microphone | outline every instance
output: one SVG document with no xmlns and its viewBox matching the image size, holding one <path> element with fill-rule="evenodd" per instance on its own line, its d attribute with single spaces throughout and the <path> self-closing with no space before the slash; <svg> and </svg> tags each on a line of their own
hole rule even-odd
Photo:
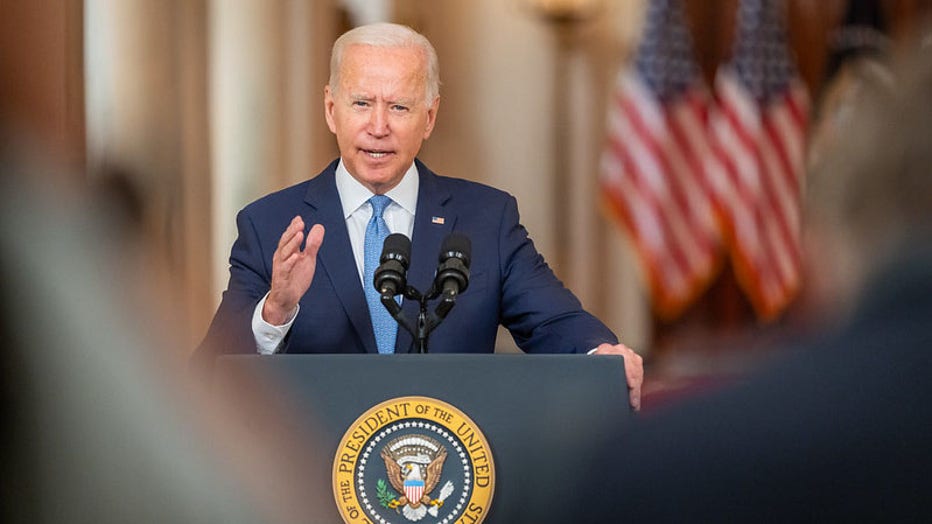
<svg viewBox="0 0 932 524">
<path fill-rule="evenodd" d="M 456 295 L 466 290 L 468 286 L 471 251 L 471 240 L 463 234 L 453 232 L 444 239 L 439 256 L 439 264 L 434 283 L 435 288 L 441 290 L 445 299 L 455 299 Z"/>
<path fill-rule="evenodd" d="M 384 242 L 379 266 L 374 273 L 373 284 L 380 295 L 380 300 L 395 320 L 412 335 L 417 344 L 417 353 L 427 353 L 427 345 L 429 334 L 446 316 L 455 304 L 457 294 L 463 292 L 468 286 L 471 251 L 471 241 L 465 235 L 454 233 L 447 236 L 442 243 L 436 275 L 429 292 L 424 295 L 413 287 L 407 285 L 406 275 L 411 257 L 411 241 L 404 235 L 396 233 L 388 236 Z M 406 298 L 416 300 L 419 305 L 419 313 L 416 322 L 409 320 L 404 314 L 400 305 L 393 297 L 402 293 Z M 433 313 L 428 314 L 427 302 L 441 295 L 441 300 Z"/>
<path fill-rule="evenodd" d="M 374 274 L 374 286 L 383 297 L 392 297 L 405 292 L 407 285 L 406 276 L 411 253 L 411 242 L 405 235 L 398 233 L 388 235 L 384 242 L 379 265 Z"/>
</svg>

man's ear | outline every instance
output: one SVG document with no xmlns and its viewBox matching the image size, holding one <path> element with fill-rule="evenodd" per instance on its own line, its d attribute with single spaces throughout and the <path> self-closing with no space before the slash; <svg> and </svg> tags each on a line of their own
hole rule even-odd
<svg viewBox="0 0 932 524">
<path fill-rule="evenodd" d="M 423 138 L 428 139 L 431 134 L 435 124 L 439 108 L 440 100 L 440 96 L 436 96 L 428 109 L 427 121 Z"/>
<path fill-rule="evenodd" d="M 333 113 L 334 111 L 335 102 L 329 84 L 324 86 L 324 111 L 327 124 L 331 132 L 335 134 L 336 132 Z"/>
</svg>

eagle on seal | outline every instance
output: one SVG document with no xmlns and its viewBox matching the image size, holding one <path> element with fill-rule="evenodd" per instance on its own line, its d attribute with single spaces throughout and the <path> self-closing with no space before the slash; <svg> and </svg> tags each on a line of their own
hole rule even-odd
<svg viewBox="0 0 932 524">
<path fill-rule="evenodd" d="M 396 491 L 402 494 L 398 499 L 392 501 L 389 506 L 392 510 L 403 506 L 404 514 L 411 521 L 419 520 L 425 515 L 427 510 L 426 506 L 439 506 L 443 504 L 443 499 L 431 499 L 429 495 L 433 491 L 440 479 L 443 466 L 447 453 L 445 449 L 441 447 L 435 457 L 425 466 L 413 461 L 406 461 L 402 464 L 395 460 L 387 448 L 383 448 L 380 454 L 385 463 L 389 481 Z"/>
</svg>

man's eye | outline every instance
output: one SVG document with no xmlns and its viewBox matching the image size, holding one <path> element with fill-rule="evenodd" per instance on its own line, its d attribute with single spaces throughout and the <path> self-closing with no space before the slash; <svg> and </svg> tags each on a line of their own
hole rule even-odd
<svg viewBox="0 0 932 524">
<path fill-rule="evenodd" d="M 367 101 L 359 100 L 355 100 L 357 101 L 353 101 L 353 106 L 358 107 L 368 107 L 368 105 L 369 105 Z"/>
<path fill-rule="evenodd" d="M 407 112 L 409 108 L 408 107 L 403 105 L 396 104 L 392 106 L 392 109 L 397 112 Z"/>
</svg>

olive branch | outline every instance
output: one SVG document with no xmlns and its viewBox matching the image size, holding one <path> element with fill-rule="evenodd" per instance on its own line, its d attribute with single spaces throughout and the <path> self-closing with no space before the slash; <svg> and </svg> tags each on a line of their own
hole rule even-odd
<svg viewBox="0 0 932 524">
<path fill-rule="evenodd" d="M 393 502 L 396 502 L 397 498 L 397 494 L 393 490 L 389 489 L 387 482 L 383 479 L 379 479 L 377 482 L 377 495 L 380 505 L 386 508 L 398 510 L 389 505 Z"/>
</svg>

